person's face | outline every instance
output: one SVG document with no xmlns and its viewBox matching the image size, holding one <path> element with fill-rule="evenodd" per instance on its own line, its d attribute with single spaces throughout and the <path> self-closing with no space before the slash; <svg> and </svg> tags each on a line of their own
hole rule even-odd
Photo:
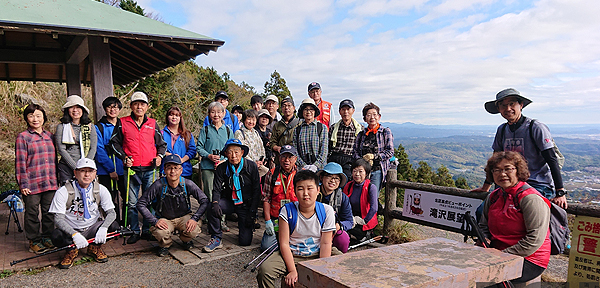
<svg viewBox="0 0 600 288">
<path fill-rule="evenodd" d="M 114 118 L 118 117 L 119 114 L 121 109 L 119 107 L 117 104 L 112 104 L 104 109 L 106 114 L 108 118 Z"/>
<path fill-rule="evenodd" d="M 352 170 L 352 176 L 353 180 L 357 183 L 361 183 L 365 180 L 367 176 L 364 167 L 360 166 L 358 166 Z"/>
<path fill-rule="evenodd" d="M 256 118 L 254 117 L 247 117 L 244 122 L 244 126 L 248 129 L 253 129 L 255 127 L 256 123 Z"/>
<path fill-rule="evenodd" d="M 266 115 L 265 117 L 264 115 L 259 117 L 259 125 L 261 125 L 263 127 L 268 125 L 270 121 L 270 120 Z"/>
<path fill-rule="evenodd" d="M 228 106 L 229 102 L 227 98 L 219 97 L 221 98 L 216 99 L 216 102 L 218 102 L 222 104 L 224 108 L 225 107 L 226 108 Z"/>
<path fill-rule="evenodd" d="M 341 117 L 344 122 L 349 121 L 352 117 L 355 111 L 356 110 L 348 106 L 343 106 L 343 107 L 339 109 L 339 112 Z"/>
<path fill-rule="evenodd" d="M 80 106 L 76 105 L 68 108 L 68 111 L 70 116 L 73 120 L 82 118 L 83 110 Z"/>
<path fill-rule="evenodd" d="M 283 116 L 287 118 L 291 116 L 292 116 L 295 111 L 295 106 L 291 103 L 287 102 L 282 105 L 282 110 Z"/>
<path fill-rule="evenodd" d="M 221 122 L 224 116 L 224 111 L 222 111 L 216 107 L 209 111 L 209 117 L 211 120 L 212 124 L 215 124 Z"/>
<path fill-rule="evenodd" d="M 237 118 L 240 122 L 242 118 L 242 113 L 241 113 L 237 110 L 233 111 L 232 114 L 234 114 Z"/>
<path fill-rule="evenodd" d="M 143 101 L 135 101 L 130 104 L 130 107 L 133 113 L 136 117 L 141 118 L 145 115 L 148 109 L 148 103 L 147 103 Z"/>
<path fill-rule="evenodd" d="M 318 187 L 313 179 L 308 179 L 310 180 L 305 180 L 297 182 L 295 188 L 295 193 L 301 207 L 308 207 L 313 206 L 315 202 L 318 194 Z"/>
<path fill-rule="evenodd" d="M 517 169 L 508 159 L 504 159 L 496 165 L 492 170 L 494 181 L 497 185 L 505 189 L 515 186 L 519 181 L 517 175 Z"/>
<path fill-rule="evenodd" d="M 230 145 L 225 152 L 225 154 L 231 164 L 236 165 L 240 163 L 243 156 L 243 151 L 241 147 L 234 145 Z"/>
<path fill-rule="evenodd" d="M 273 115 L 279 107 L 279 106 L 275 101 L 269 100 L 271 101 L 267 101 L 265 104 L 266 109 Z"/>
<path fill-rule="evenodd" d="M 303 113 L 302 113 L 305 120 L 308 123 L 312 122 L 315 118 L 315 111 L 313 107 L 312 106 L 308 106 L 303 109 Z"/>
<path fill-rule="evenodd" d="M 289 153 L 285 153 L 281 155 L 280 155 L 279 159 L 280 163 L 280 165 L 284 171 L 289 172 L 291 171 L 296 163 L 297 157 Z"/>
<path fill-rule="evenodd" d="M 181 118 L 180 114 L 176 112 L 173 112 L 169 114 L 168 119 L 169 125 L 174 126 L 178 126 L 180 122 Z"/>
<path fill-rule="evenodd" d="M 316 103 L 319 103 L 321 99 L 321 89 L 313 89 L 308 92 L 309 97 L 313 99 Z"/>
<path fill-rule="evenodd" d="M 80 168 L 82 169 L 77 169 L 74 171 L 75 177 L 82 188 L 86 188 L 95 179 L 96 175 L 96 170 L 91 168 Z"/>
<path fill-rule="evenodd" d="M 381 116 L 377 111 L 376 109 L 369 109 L 367 112 L 367 113 L 364 118 L 365 122 L 371 127 L 373 127 L 377 126 L 380 120 Z"/>
<path fill-rule="evenodd" d="M 260 111 L 262 109 L 263 105 L 262 103 L 258 102 L 257 102 L 253 104 L 252 107 L 255 111 Z"/>
<path fill-rule="evenodd" d="M 510 123 L 515 123 L 520 118 L 523 105 L 517 101 L 516 97 L 511 96 L 504 99 L 497 104 L 498 110 L 504 119 L 505 118 Z"/>
<path fill-rule="evenodd" d="M 182 167 L 183 166 L 172 163 L 169 163 L 165 165 L 164 169 L 166 174 L 167 180 L 174 181 L 175 181 L 180 178 L 180 177 L 182 173 Z"/>
<path fill-rule="evenodd" d="M 35 129 L 39 129 L 43 126 L 44 122 L 43 112 L 39 110 L 35 110 L 34 112 L 27 115 L 27 123 L 29 127 L 35 130 Z"/>
<path fill-rule="evenodd" d="M 341 180 L 340 176 L 338 175 L 325 174 L 322 178 L 322 184 L 324 189 L 329 192 L 329 191 L 333 191 L 339 187 Z"/>
</svg>

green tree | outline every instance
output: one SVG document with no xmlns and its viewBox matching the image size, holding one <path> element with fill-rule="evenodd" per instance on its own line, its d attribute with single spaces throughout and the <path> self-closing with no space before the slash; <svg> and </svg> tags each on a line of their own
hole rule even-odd
<svg viewBox="0 0 600 288">
<path fill-rule="evenodd" d="M 440 186 L 453 187 L 455 187 L 455 183 L 448 169 L 443 165 L 441 165 L 437 170 L 436 174 L 433 178 L 433 184 Z"/>
<path fill-rule="evenodd" d="M 203 96 L 207 97 L 207 99 L 213 100 L 216 92 L 221 91 L 227 91 L 227 84 L 214 68 L 210 67 L 211 68 L 207 68 L 199 67 L 199 81 L 201 84 L 199 89 Z"/>
<path fill-rule="evenodd" d="M 420 166 L 416 169 L 417 175 L 417 182 L 424 183 L 433 184 L 433 180 L 436 174 L 434 173 L 432 169 L 428 164 L 428 163 L 424 161 L 421 161 L 417 164 Z"/>
<path fill-rule="evenodd" d="M 132 0 L 121 0 L 119 4 L 119 7 L 124 10 L 137 14 L 144 16 L 145 16 L 145 12 L 143 8 L 140 6 L 139 6 L 137 2 Z"/>
<path fill-rule="evenodd" d="M 289 96 L 293 98 L 290 91 L 287 86 L 284 78 L 280 74 L 280 73 L 275 70 L 271 75 L 270 81 L 265 82 L 264 86 L 264 90 L 263 97 L 265 97 L 272 94 L 278 97 L 280 103 L 285 98 Z"/>
<path fill-rule="evenodd" d="M 417 177 L 417 173 L 410 163 L 408 156 L 402 144 L 399 144 L 398 148 L 396 149 L 394 154 L 399 163 L 397 167 L 398 179 L 408 181 L 415 181 Z"/>
<path fill-rule="evenodd" d="M 455 180 L 456 187 L 463 189 L 471 189 L 471 188 L 468 184 L 466 179 L 463 177 L 458 177 L 456 181 Z"/>
</svg>

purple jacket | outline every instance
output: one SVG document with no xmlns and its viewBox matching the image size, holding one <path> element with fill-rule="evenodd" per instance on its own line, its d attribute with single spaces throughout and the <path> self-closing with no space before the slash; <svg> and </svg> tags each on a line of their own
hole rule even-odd
<svg viewBox="0 0 600 288">
<path fill-rule="evenodd" d="M 393 136 L 391 131 L 389 128 L 380 126 L 377 132 L 376 136 L 378 147 L 378 153 L 381 158 L 380 164 L 382 169 L 382 174 L 383 182 L 385 182 L 387 170 L 390 168 L 390 160 L 394 155 L 394 151 Z M 353 158 L 358 159 L 362 157 L 361 150 L 364 140 L 367 129 L 365 129 L 359 133 L 356 138 L 355 143 L 353 150 Z"/>
</svg>

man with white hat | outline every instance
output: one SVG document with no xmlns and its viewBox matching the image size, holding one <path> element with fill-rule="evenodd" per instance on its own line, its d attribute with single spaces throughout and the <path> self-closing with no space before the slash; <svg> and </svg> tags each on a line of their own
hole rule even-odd
<svg viewBox="0 0 600 288">
<path fill-rule="evenodd" d="M 274 95 L 268 95 L 265 100 L 264 105 L 265 109 L 269 111 L 269 113 L 273 119 L 269 125 L 267 125 L 267 128 L 271 130 L 277 121 L 281 120 L 282 117 L 277 110 L 278 110 L 279 106 L 279 99 Z"/>
<path fill-rule="evenodd" d="M 111 199 L 111 195 L 107 189 L 96 181 L 96 166 L 94 160 L 82 158 L 77 161 L 75 172 L 75 179 L 68 182 L 56 191 L 50 207 L 49 212 L 55 214 L 54 219 L 56 228 L 53 232 L 51 238 L 55 247 L 64 247 L 74 243 L 77 247 L 68 250 L 58 267 L 62 269 L 67 269 L 71 267 L 80 249 L 88 247 L 87 253 L 95 258 L 97 262 L 103 263 L 108 261 L 107 257 L 101 247 L 106 241 L 108 231 L 114 231 L 119 228 L 116 219 L 115 207 Z M 103 220 L 101 211 L 105 212 L 106 216 Z M 90 238 L 94 238 L 93 243 L 87 243 Z"/>
<path fill-rule="evenodd" d="M 320 114 L 320 110 L 311 98 L 305 98 L 299 108 L 298 114 L 301 120 L 298 126 L 294 129 L 293 142 L 293 146 L 296 147 L 298 154 L 297 164 L 300 169 L 307 165 L 313 165 L 320 169 L 324 167 L 327 161 L 328 149 L 328 127 L 315 119 Z"/>
<path fill-rule="evenodd" d="M 141 92 L 134 92 L 131 98 L 130 107 L 132 111 L 130 116 L 123 117 L 114 130 L 111 138 L 110 143 L 117 157 L 123 160 L 125 166 L 134 171 L 135 175 L 130 176 L 129 185 L 128 219 L 126 221 L 131 224 L 131 228 L 135 234 L 130 237 L 127 242 L 130 244 L 136 243 L 141 237 L 138 216 L 138 211 L 136 207 L 140 188 L 144 194 L 153 182 L 154 169 L 160 167 L 162 159 L 165 155 L 167 145 L 163 138 L 156 120 L 145 116 L 148 109 L 148 99 L 145 93 Z M 145 218 L 142 229 L 146 240 L 152 239 L 149 230 L 149 224 Z"/>
</svg>

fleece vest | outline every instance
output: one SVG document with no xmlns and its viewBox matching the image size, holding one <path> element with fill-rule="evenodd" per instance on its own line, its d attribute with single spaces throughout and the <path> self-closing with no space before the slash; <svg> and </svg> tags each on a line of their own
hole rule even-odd
<svg viewBox="0 0 600 288">
<path fill-rule="evenodd" d="M 318 105 L 317 105 L 319 109 L 320 113 L 316 118 L 318 121 L 325 125 L 329 128 L 330 119 L 331 117 L 331 113 L 332 103 L 322 100 L 321 101 Z"/>
<path fill-rule="evenodd" d="M 134 166 L 140 166 L 145 167 L 152 166 L 152 160 L 156 157 L 157 153 L 156 145 L 154 140 L 156 124 L 155 120 L 151 118 L 147 118 L 147 121 L 143 123 L 140 129 L 130 115 L 121 119 L 123 136 L 123 144 L 122 146 L 125 153 L 129 156 L 133 157 Z"/>
<path fill-rule="evenodd" d="M 276 219 L 278 218 L 279 212 L 282 206 L 282 200 L 287 200 L 284 202 L 294 202 L 298 200 L 295 194 L 293 182 L 294 177 L 297 171 L 293 170 L 285 180 L 282 176 L 283 174 L 278 167 L 271 169 L 271 173 L 275 178 L 275 173 L 278 173 L 272 186 L 271 200 L 270 205 L 270 210 L 271 218 Z"/>
<path fill-rule="evenodd" d="M 360 204 L 361 218 L 365 218 L 367 215 L 370 208 L 370 204 L 368 200 L 368 189 L 370 185 L 370 180 L 366 179 L 363 184 L 361 194 L 360 200 Z M 376 213 L 371 220 L 362 227 L 364 232 L 372 229 L 376 227 L 378 222 Z M 355 182 L 353 181 L 348 182 L 342 191 L 349 197 L 353 194 L 353 186 Z"/>
</svg>

